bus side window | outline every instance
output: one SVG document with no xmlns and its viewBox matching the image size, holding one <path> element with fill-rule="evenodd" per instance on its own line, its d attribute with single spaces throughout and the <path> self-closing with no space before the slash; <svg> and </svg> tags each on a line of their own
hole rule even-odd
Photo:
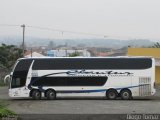
<svg viewBox="0 0 160 120">
<path fill-rule="evenodd" d="M 21 86 L 21 79 L 20 78 L 16 78 L 16 84 L 17 86 Z"/>
<path fill-rule="evenodd" d="M 14 88 L 22 86 L 21 85 L 21 79 L 16 77 L 14 78 L 13 78 L 12 82 L 12 86 L 10 87 Z"/>
</svg>

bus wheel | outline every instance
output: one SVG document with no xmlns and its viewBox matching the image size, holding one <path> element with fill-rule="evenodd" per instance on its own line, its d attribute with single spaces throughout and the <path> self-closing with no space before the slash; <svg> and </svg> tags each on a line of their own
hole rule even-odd
<svg viewBox="0 0 160 120">
<path fill-rule="evenodd" d="M 120 95 L 123 100 L 127 100 L 132 99 L 132 94 L 130 90 L 128 89 L 123 89 L 122 91 L 121 89 Z"/>
<path fill-rule="evenodd" d="M 52 100 L 56 99 L 56 92 L 53 90 L 47 90 L 46 92 L 46 96 L 48 100 Z"/>
<path fill-rule="evenodd" d="M 32 93 L 32 98 L 36 100 L 42 99 L 41 98 L 41 92 L 37 90 L 34 90 Z"/>
<path fill-rule="evenodd" d="M 107 99 L 113 100 L 117 98 L 118 94 L 118 92 L 114 89 L 109 89 L 106 93 L 106 94 Z"/>
</svg>

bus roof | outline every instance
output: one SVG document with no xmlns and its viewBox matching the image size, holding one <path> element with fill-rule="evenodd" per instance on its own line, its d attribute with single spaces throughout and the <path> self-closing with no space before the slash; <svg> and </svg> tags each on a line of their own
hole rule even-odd
<svg viewBox="0 0 160 120">
<path fill-rule="evenodd" d="M 99 59 L 112 58 L 112 59 L 125 58 L 150 58 L 150 59 L 154 57 L 148 56 L 117 56 L 115 57 L 38 57 L 24 58 L 20 58 L 17 60 L 31 59 L 60 59 L 58 58 L 67 59 L 80 59 L 78 58 L 85 59 L 93 59 L 91 58 L 96 59 L 94 58 Z"/>
</svg>

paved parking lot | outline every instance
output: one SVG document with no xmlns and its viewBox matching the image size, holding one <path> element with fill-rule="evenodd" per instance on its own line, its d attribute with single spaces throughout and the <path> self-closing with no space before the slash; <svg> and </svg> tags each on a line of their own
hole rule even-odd
<svg viewBox="0 0 160 120">
<path fill-rule="evenodd" d="M 14 111 L 19 114 L 124 114 L 129 113 L 127 114 L 134 113 L 160 113 L 160 88 L 157 88 L 157 92 L 155 96 L 153 97 L 138 99 L 130 100 L 126 101 L 122 100 L 108 100 L 101 98 L 96 98 L 74 99 L 68 98 L 55 100 L 51 101 L 47 100 L 41 100 L 21 99 L 14 99 L 14 100 L 8 97 L 8 88 L 6 87 L 0 87 L 0 99 L 5 101 L 8 105 L 8 108 Z"/>
</svg>

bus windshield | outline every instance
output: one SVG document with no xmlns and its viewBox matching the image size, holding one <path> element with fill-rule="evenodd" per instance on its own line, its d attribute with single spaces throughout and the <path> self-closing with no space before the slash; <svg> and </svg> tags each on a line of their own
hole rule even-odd
<svg viewBox="0 0 160 120">
<path fill-rule="evenodd" d="M 20 60 L 16 65 L 14 71 L 13 72 L 11 84 L 11 88 L 16 88 L 25 86 L 27 76 L 29 68 L 31 64 L 32 60 Z"/>
</svg>

